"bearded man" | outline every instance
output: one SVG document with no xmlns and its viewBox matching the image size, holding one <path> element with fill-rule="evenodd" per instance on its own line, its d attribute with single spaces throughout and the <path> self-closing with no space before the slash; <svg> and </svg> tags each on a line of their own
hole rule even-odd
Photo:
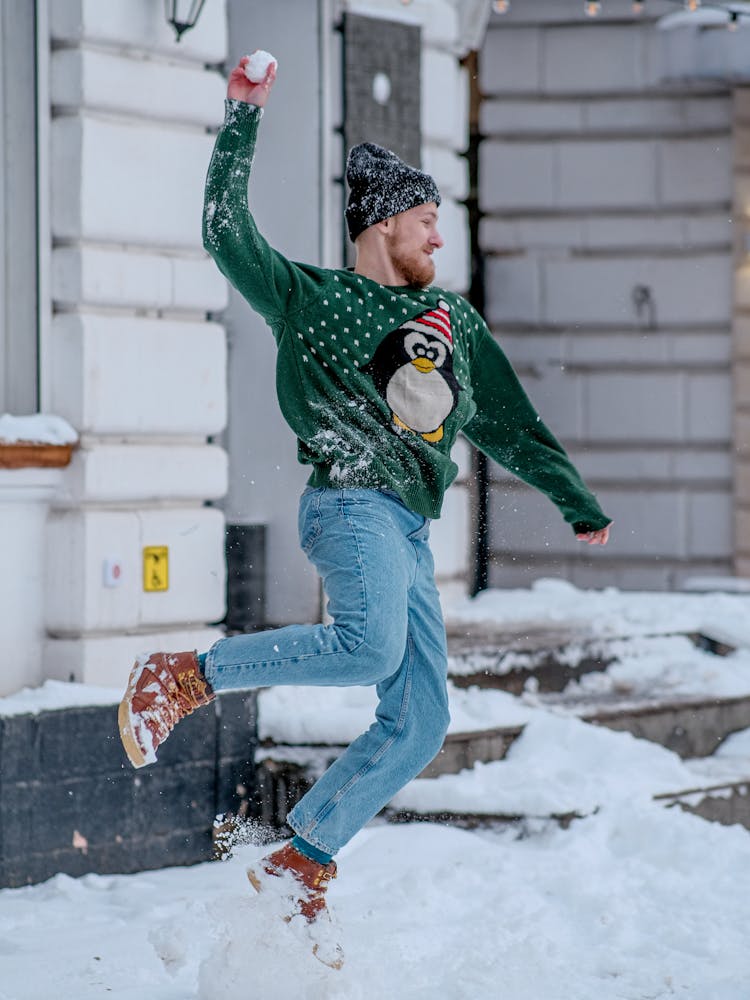
<svg viewBox="0 0 750 1000">
<path fill-rule="evenodd" d="M 347 224 L 357 252 L 354 269 L 327 269 L 292 262 L 270 247 L 259 232 L 248 207 L 248 183 L 260 119 L 276 74 L 273 63 L 260 84 L 247 80 L 244 57 L 230 75 L 224 125 L 217 138 L 206 184 L 203 243 L 223 273 L 267 322 L 278 345 L 277 382 L 281 410 L 298 437 L 298 459 L 312 468 L 299 510 L 300 544 L 322 577 L 331 623 L 295 626 L 221 639 L 205 653 L 154 653 L 135 664 L 120 709 L 120 729 L 125 749 L 136 768 L 155 761 L 157 749 L 180 719 L 224 690 L 280 685 L 376 685 L 379 702 L 373 723 L 330 767 L 287 816 L 295 837 L 247 873 L 256 890 L 291 883 L 292 909 L 314 929 L 330 919 L 324 891 L 336 872 L 335 854 L 409 781 L 419 774 L 440 750 L 449 723 L 446 639 L 428 539 L 430 520 L 439 516 L 444 494 L 458 471 L 449 454 L 460 430 L 483 452 L 550 497 L 581 541 L 606 544 L 610 521 L 528 399 L 510 365 L 479 314 L 462 296 L 433 286 L 435 253 L 444 243 L 438 231 L 439 193 L 433 179 L 377 145 L 365 142 L 349 151 Z M 323 947 L 318 937 L 315 954 L 330 965 L 341 965 L 340 948 Z"/>
</svg>

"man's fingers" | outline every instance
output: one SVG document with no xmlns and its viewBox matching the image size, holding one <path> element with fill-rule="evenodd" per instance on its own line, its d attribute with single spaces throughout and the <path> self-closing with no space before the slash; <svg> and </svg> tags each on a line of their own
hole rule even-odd
<svg viewBox="0 0 750 1000">
<path fill-rule="evenodd" d="M 577 534 L 576 537 L 578 540 L 587 542 L 589 544 L 599 544 L 603 545 L 607 543 L 609 536 L 609 526 L 597 531 L 592 531 L 585 533 Z"/>
</svg>

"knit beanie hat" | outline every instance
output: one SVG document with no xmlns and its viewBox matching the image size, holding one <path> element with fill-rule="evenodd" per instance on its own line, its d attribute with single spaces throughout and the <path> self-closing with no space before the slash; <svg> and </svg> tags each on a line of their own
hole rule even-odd
<svg viewBox="0 0 750 1000">
<path fill-rule="evenodd" d="M 348 156 L 346 176 L 350 191 L 346 214 L 350 239 L 354 241 L 362 231 L 378 222 L 422 204 L 434 201 L 438 206 L 441 200 L 436 184 L 431 176 L 405 163 L 393 152 L 373 143 L 363 143 L 352 147 Z"/>
</svg>

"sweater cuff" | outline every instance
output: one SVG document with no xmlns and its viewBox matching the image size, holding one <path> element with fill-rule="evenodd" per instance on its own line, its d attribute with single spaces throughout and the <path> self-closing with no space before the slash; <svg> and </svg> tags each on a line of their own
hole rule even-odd
<svg viewBox="0 0 750 1000">
<path fill-rule="evenodd" d="M 593 531 L 599 531 L 611 524 L 613 521 L 605 516 L 603 520 L 599 519 L 584 521 L 577 521 L 572 523 L 572 528 L 576 534 L 586 534 Z"/>
<path fill-rule="evenodd" d="M 239 126 L 246 124 L 259 122 L 263 114 L 263 108 L 247 102 L 235 99 L 225 98 L 225 116 L 224 125 Z"/>
</svg>

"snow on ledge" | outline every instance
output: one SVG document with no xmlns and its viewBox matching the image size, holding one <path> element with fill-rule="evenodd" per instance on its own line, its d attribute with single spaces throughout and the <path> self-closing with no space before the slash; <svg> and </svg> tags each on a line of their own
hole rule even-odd
<svg viewBox="0 0 750 1000">
<path fill-rule="evenodd" d="M 68 445 L 76 443 L 78 439 L 78 434 L 63 418 L 48 414 L 38 414 L 30 416 L 15 416 L 5 413 L 0 418 L 0 443 L 16 444 L 21 442 L 25 443 L 55 445 Z"/>
<path fill-rule="evenodd" d="M 597 590 L 582 590 L 563 579 L 541 578 L 528 589 L 491 589 L 481 592 L 475 598 L 447 599 L 442 604 L 448 628 L 457 631 L 469 625 L 477 627 L 490 626 L 508 631 L 526 629 L 532 624 L 540 628 L 563 627 L 582 631 L 593 637 L 622 637 L 669 633 L 704 632 L 719 640 L 741 647 L 750 646 L 750 595 L 743 593 L 712 592 L 702 593 L 639 591 L 621 591 L 613 587 Z"/>
<path fill-rule="evenodd" d="M 76 707 L 86 707 L 118 704 L 122 696 L 122 690 L 69 682 L 48 680 L 38 688 L 25 688 L 18 692 L 0 699 L 0 717 L 39 713 Z"/>
</svg>

